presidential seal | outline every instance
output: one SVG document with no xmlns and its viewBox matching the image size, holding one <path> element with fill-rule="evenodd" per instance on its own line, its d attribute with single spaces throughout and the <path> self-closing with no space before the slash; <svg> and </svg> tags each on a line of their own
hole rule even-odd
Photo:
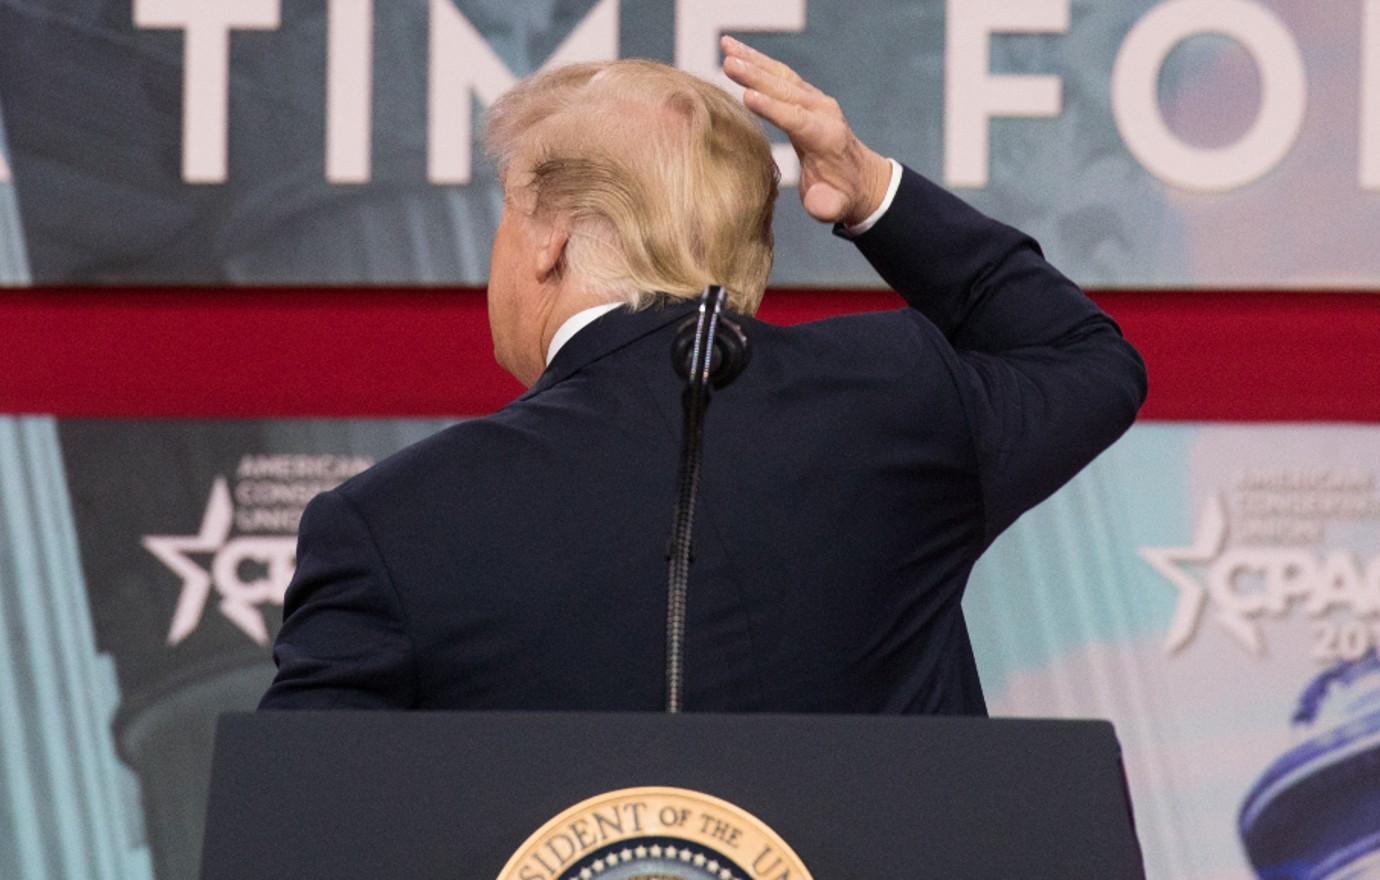
<svg viewBox="0 0 1380 880">
<path fill-rule="evenodd" d="M 601 794 L 567 809 L 529 837 L 503 868 L 496 880 L 811 880 L 811 876 L 792 849 L 767 825 L 741 808 L 713 796 L 689 790 L 664 787 L 638 787 Z"/>
</svg>

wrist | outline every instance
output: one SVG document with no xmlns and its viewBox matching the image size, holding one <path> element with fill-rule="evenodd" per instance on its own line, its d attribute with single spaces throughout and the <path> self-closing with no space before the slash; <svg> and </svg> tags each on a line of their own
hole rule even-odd
<svg viewBox="0 0 1380 880">
<path fill-rule="evenodd" d="M 890 187 L 892 172 L 890 161 L 859 142 L 861 174 L 860 187 L 861 192 L 844 222 L 845 226 L 854 226 L 864 222 L 876 212 L 885 201 Z"/>
</svg>

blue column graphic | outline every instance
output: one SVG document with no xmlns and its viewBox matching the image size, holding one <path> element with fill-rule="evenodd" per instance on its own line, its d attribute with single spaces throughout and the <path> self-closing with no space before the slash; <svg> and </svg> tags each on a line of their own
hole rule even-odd
<svg viewBox="0 0 1380 880">
<path fill-rule="evenodd" d="M 116 758 L 110 722 L 120 697 L 112 661 L 98 652 L 88 605 L 54 419 L 0 417 L 0 877 L 22 880 L 147 880 L 152 877 L 133 776 Z"/>
</svg>

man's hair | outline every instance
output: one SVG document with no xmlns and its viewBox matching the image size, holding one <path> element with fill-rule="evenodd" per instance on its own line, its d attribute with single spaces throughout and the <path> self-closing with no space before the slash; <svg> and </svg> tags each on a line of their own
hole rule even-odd
<svg viewBox="0 0 1380 880">
<path fill-rule="evenodd" d="M 647 59 L 565 65 L 527 78 L 495 102 L 489 112 L 485 141 L 512 202 L 547 218 L 563 218 L 571 224 L 563 270 L 592 292 L 642 308 L 664 294 L 681 299 L 697 296 L 708 283 L 724 285 L 731 309 L 746 314 L 756 313 L 773 263 L 772 217 L 779 177 L 769 144 L 755 118 L 720 87 L 695 76 Z"/>
</svg>

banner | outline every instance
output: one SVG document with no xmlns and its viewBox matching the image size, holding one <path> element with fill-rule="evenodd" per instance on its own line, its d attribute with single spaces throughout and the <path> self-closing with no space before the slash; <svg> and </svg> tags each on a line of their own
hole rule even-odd
<svg viewBox="0 0 1380 880">
<path fill-rule="evenodd" d="M 1150 877 L 1209 880 L 1257 877 L 1360 878 L 1380 875 L 1380 529 L 1380 429 L 1358 426 L 1246 427 L 1204 426 L 1139 426 L 1055 497 L 1023 518 L 980 562 L 965 604 L 992 713 L 1111 718 L 1118 728 Z"/>
<path fill-rule="evenodd" d="M 1118 730 L 1149 876 L 1193 880 L 1299 877 L 1370 877 L 1380 863 L 1380 675 L 1380 428 L 1356 426 L 1258 427 L 1139 425 L 1063 490 L 1020 521 L 979 561 L 964 606 L 992 714 L 1111 718 Z M 308 497 L 443 426 L 436 421 L 127 422 L 0 418 L 0 699 L 0 810 L 16 820 L 0 826 L 0 876 L 44 880 L 77 876 L 185 878 L 196 874 L 215 716 L 254 707 L 271 679 L 270 644 L 280 622 L 282 594 L 292 573 L 295 523 Z"/>
<path fill-rule="evenodd" d="M 0 714 L 0 810 L 15 821 L 0 824 L 0 876 L 25 880 L 96 877 L 178 880 L 197 876 L 215 720 L 222 711 L 253 709 L 272 678 L 271 643 L 281 621 L 283 594 L 294 570 L 296 521 L 309 498 L 443 426 L 433 422 L 62 422 L 0 418 L 0 623 L 0 691 L 6 711 Z"/>
<path fill-rule="evenodd" d="M 685 0 L 558 0 L 537 5 L 486 0 L 242 0 L 0 0 L 0 109 L 8 142 L 0 161 L 0 271 L 5 282 L 170 284 L 484 284 L 502 194 L 477 144 L 485 108 L 520 77 L 562 61 L 644 56 L 714 76 L 720 33 L 738 34 L 789 63 L 839 101 L 866 142 L 957 190 L 984 210 L 1038 237 L 1055 264 L 1090 287 L 1374 287 L 1380 260 L 1380 0 L 1114 0 L 951 0 L 947 2 L 762 0 L 747 4 Z M 803 214 L 796 189 L 786 188 L 779 201 L 775 285 L 857 286 L 879 283 L 862 259 Z M 776 151 L 788 184 L 796 175 L 792 152 L 780 142 Z"/>
</svg>

